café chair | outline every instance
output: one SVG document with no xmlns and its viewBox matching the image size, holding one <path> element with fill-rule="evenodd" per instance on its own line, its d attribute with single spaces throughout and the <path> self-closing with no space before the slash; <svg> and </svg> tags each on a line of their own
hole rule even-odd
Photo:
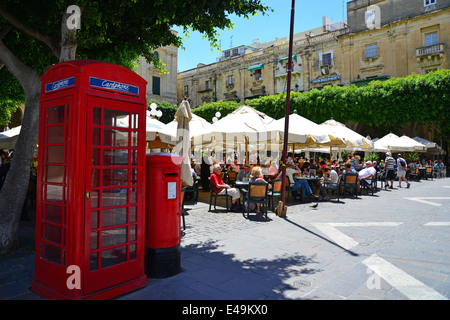
<svg viewBox="0 0 450 320">
<path fill-rule="evenodd" d="M 274 200 L 276 197 L 279 198 L 281 197 L 282 183 L 282 182 L 281 178 L 276 178 L 272 183 L 272 187 L 270 190 L 269 189 L 267 194 L 268 196 L 268 205 L 272 204 L 271 205 L 272 209 L 272 212 L 275 212 L 275 205 Z"/>
<path fill-rule="evenodd" d="M 433 168 L 431 167 L 426 167 L 424 177 L 427 181 L 429 177 L 430 178 L 431 178 L 432 181 L 433 179 Z"/>
<path fill-rule="evenodd" d="M 230 211 L 229 210 L 229 204 L 228 199 L 229 197 L 231 202 L 231 195 L 228 194 L 228 189 L 225 188 L 225 193 L 220 195 L 215 193 L 214 190 L 221 189 L 223 188 L 215 188 L 212 183 L 209 177 L 210 189 L 210 198 L 209 211 L 210 213 L 213 199 L 214 199 L 214 210 L 217 210 L 216 207 L 217 198 L 224 197 L 226 201 L 226 212 Z"/>
<path fill-rule="evenodd" d="M 228 183 L 231 187 L 235 187 L 236 182 L 237 178 L 237 173 L 234 171 L 228 171 Z"/>
<path fill-rule="evenodd" d="M 345 197 L 345 193 L 347 190 L 351 190 L 353 195 L 356 197 L 357 197 L 358 177 L 358 173 L 346 173 L 345 176 L 343 187 L 343 194 Z"/>
<path fill-rule="evenodd" d="M 243 188 L 243 195 L 244 193 L 243 202 L 243 216 L 248 219 L 250 211 L 250 204 L 252 203 L 261 205 L 260 208 L 261 211 L 264 215 L 267 220 L 268 192 L 268 188 L 269 184 L 265 182 L 249 182 L 248 190 Z M 245 213 L 246 210 L 246 215 Z"/>
<path fill-rule="evenodd" d="M 193 204 L 196 204 L 198 200 L 199 186 L 199 179 L 194 179 L 194 181 L 193 186 L 186 186 L 185 191 L 185 195 L 189 194 L 190 195 L 192 200 L 193 200 Z"/>
<path fill-rule="evenodd" d="M 339 202 L 340 196 L 340 187 L 341 177 L 343 176 L 340 176 L 337 183 L 325 182 L 324 183 L 321 187 L 322 188 L 325 190 L 330 191 L 332 191 L 332 193 L 337 192 L 337 202 Z"/>
<path fill-rule="evenodd" d="M 362 194 L 362 190 L 365 189 L 368 195 L 370 190 L 372 193 L 372 195 L 374 195 L 374 191 L 376 191 L 377 187 L 377 178 L 372 176 L 371 183 L 368 183 L 365 179 L 361 179 L 360 182 L 360 195 Z"/>
</svg>

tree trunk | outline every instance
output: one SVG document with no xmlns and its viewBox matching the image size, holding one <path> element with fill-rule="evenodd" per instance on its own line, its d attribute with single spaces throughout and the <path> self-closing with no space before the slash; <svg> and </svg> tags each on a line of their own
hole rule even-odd
<svg viewBox="0 0 450 320">
<path fill-rule="evenodd" d="M 40 84 L 38 81 L 34 86 L 38 89 L 26 94 L 25 105 L 27 112 L 25 112 L 22 124 L 21 133 L 17 141 L 10 169 L 0 194 L 0 253 L 10 252 L 18 248 L 18 231 L 21 212 L 26 197 L 29 181 L 31 163 L 37 142 L 38 130 L 38 118 L 40 90 Z"/>
<path fill-rule="evenodd" d="M 39 117 L 40 79 L 36 72 L 21 62 L 4 44 L 0 39 L 0 63 L 5 65 L 8 69 L 20 83 L 25 93 L 25 109 L 21 132 L 17 141 L 11 166 L 0 194 L 0 254 L 10 252 L 18 248 L 18 233 L 21 211 L 25 200 L 29 182 L 30 170 L 31 163 L 38 140 Z M 71 13 L 65 13 L 62 18 L 60 51 L 58 57 L 61 62 L 75 59 L 77 44 L 77 29 L 69 29 L 67 25 L 67 20 L 71 15 Z M 51 47 L 52 51 L 57 54 L 56 47 Z"/>
<path fill-rule="evenodd" d="M 18 247 L 18 231 L 21 212 L 24 203 L 29 182 L 30 169 L 31 163 L 38 139 L 39 111 L 40 85 L 40 80 L 37 74 L 31 69 L 18 60 L 10 50 L 0 40 L 0 59 L 8 69 L 16 78 L 22 86 L 25 94 L 25 111 L 21 131 L 16 144 L 10 169 L 4 184 L 0 192 L 0 254 L 10 252 Z"/>
</svg>

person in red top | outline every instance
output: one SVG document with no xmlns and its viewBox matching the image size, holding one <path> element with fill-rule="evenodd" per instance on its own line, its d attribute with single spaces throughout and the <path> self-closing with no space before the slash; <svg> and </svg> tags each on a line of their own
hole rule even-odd
<svg viewBox="0 0 450 320">
<path fill-rule="evenodd" d="M 227 193 L 232 197 L 232 204 L 230 210 L 235 212 L 238 208 L 238 200 L 240 199 L 241 193 L 240 195 L 240 190 L 236 188 L 231 188 L 227 183 L 226 185 L 220 176 L 221 169 L 220 165 L 216 164 L 213 167 L 213 172 L 210 177 L 210 179 L 214 189 L 214 193 L 219 194 L 223 194 L 225 193 L 225 189 L 227 189 Z"/>
</svg>

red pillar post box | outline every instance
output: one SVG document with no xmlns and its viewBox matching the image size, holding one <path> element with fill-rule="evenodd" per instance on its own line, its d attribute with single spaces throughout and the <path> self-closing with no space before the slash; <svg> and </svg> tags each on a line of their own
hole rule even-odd
<svg viewBox="0 0 450 320">
<path fill-rule="evenodd" d="M 40 118 L 39 123 L 39 160 L 37 190 L 35 274 L 32 284 L 33 291 L 49 299 L 108 299 L 144 286 L 148 283 L 144 270 L 145 153 L 146 101 L 146 81 L 130 70 L 113 64 L 90 60 L 78 60 L 53 65 L 41 78 Z"/>
<path fill-rule="evenodd" d="M 147 155 L 146 164 L 146 205 L 145 258 L 145 271 L 148 277 L 153 278 L 166 278 L 181 273 L 180 260 L 181 220 L 181 200 L 180 196 L 181 188 L 181 169 L 180 165 L 184 159 L 184 157 L 168 154 L 160 153 L 156 154 Z"/>
</svg>

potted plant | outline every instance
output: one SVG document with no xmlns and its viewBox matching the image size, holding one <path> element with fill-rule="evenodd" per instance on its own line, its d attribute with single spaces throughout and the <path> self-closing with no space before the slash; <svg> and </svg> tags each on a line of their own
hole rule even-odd
<svg viewBox="0 0 450 320">
<path fill-rule="evenodd" d="M 415 152 L 409 152 L 411 153 L 406 153 L 405 156 L 405 160 L 407 163 L 411 163 L 415 161 L 418 161 L 419 159 L 419 154 Z"/>
</svg>

